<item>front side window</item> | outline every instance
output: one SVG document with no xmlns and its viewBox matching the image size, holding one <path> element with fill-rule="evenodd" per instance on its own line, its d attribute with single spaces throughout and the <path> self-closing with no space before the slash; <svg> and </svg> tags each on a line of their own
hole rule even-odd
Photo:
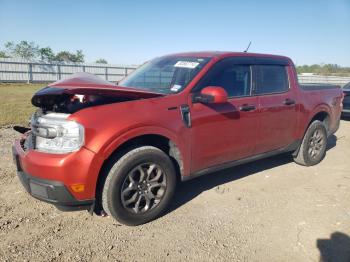
<svg viewBox="0 0 350 262">
<path fill-rule="evenodd" d="M 289 85 L 287 73 L 285 66 L 275 65 L 258 65 L 254 68 L 256 68 L 256 83 L 255 94 L 267 94 L 284 92 L 289 89 Z"/>
<path fill-rule="evenodd" d="M 226 61 L 225 60 L 218 63 L 208 72 L 204 80 L 200 82 L 199 86 L 196 87 L 195 91 L 199 91 L 207 86 L 219 86 L 225 89 L 229 97 L 234 97 L 249 96 L 251 88 L 251 67 L 248 65 L 241 65 L 233 63 L 231 59 Z"/>
<path fill-rule="evenodd" d="M 170 57 L 165 57 L 157 58 L 148 62 L 140 67 L 134 72 L 119 83 L 120 86 L 146 90 L 148 91 L 166 94 L 177 93 L 184 89 L 187 85 L 201 70 L 208 62 L 211 58 L 183 57 L 172 56 Z"/>
</svg>

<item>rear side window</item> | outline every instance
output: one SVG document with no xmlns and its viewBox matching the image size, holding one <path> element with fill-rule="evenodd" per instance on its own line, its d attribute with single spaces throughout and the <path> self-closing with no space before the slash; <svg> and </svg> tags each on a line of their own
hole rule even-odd
<svg viewBox="0 0 350 262">
<path fill-rule="evenodd" d="M 285 66 L 273 65 L 258 65 L 254 68 L 256 68 L 256 85 L 254 93 L 257 94 L 264 94 L 279 93 L 287 91 L 289 89 L 289 85 L 287 73 Z"/>
</svg>

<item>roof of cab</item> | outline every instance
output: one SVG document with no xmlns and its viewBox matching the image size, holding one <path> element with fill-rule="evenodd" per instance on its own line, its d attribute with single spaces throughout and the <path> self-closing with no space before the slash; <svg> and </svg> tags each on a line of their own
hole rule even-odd
<svg viewBox="0 0 350 262">
<path fill-rule="evenodd" d="M 202 51 L 198 52 L 188 52 L 178 53 L 167 55 L 168 56 L 192 57 L 202 57 L 215 58 L 213 57 L 219 58 L 230 57 L 234 56 L 245 57 L 259 57 L 264 58 L 279 59 L 283 59 L 288 61 L 289 63 L 292 62 L 291 59 L 285 56 L 276 55 L 268 54 L 253 53 L 245 52 L 240 52 L 220 51 Z"/>
</svg>

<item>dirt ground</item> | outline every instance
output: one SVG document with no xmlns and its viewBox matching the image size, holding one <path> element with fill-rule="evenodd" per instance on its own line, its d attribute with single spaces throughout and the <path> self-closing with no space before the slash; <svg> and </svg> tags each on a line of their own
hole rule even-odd
<svg viewBox="0 0 350 262">
<path fill-rule="evenodd" d="M 11 143 L 17 135 L 11 129 L 0 129 L 0 261 L 99 261 L 103 260 L 120 261 L 287 261 L 350 261 L 350 121 L 343 120 L 339 131 L 330 140 L 326 158 L 317 166 L 307 168 L 296 165 L 288 154 L 237 167 L 196 179 L 180 185 L 170 210 L 167 214 L 155 221 L 138 227 L 128 227 L 119 224 L 109 217 L 90 216 L 87 212 L 64 213 L 57 210 L 51 205 L 35 200 L 25 192 L 16 176 L 11 154 Z"/>
</svg>

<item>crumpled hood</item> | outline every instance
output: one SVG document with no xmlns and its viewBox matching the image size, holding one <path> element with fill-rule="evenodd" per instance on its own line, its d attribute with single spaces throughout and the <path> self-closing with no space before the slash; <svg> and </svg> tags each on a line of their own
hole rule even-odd
<svg viewBox="0 0 350 262">
<path fill-rule="evenodd" d="M 94 101 L 98 100 L 97 104 L 87 102 L 85 107 L 89 106 L 98 105 L 116 102 L 121 102 L 140 99 L 154 98 L 155 97 L 164 96 L 164 94 L 151 92 L 149 91 L 137 89 L 120 87 L 113 83 L 105 80 L 92 74 L 86 73 L 77 73 L 66 79 L 55 82 L 40 90 L 34 94 L 31 101 L 34 106 L 48 109 L 49 110 L 55 106 L 67 106 L 66 104 L 74 98 L 72 97 L 79 95 L 89 97 L 94 97 Z"/>
</svg>

